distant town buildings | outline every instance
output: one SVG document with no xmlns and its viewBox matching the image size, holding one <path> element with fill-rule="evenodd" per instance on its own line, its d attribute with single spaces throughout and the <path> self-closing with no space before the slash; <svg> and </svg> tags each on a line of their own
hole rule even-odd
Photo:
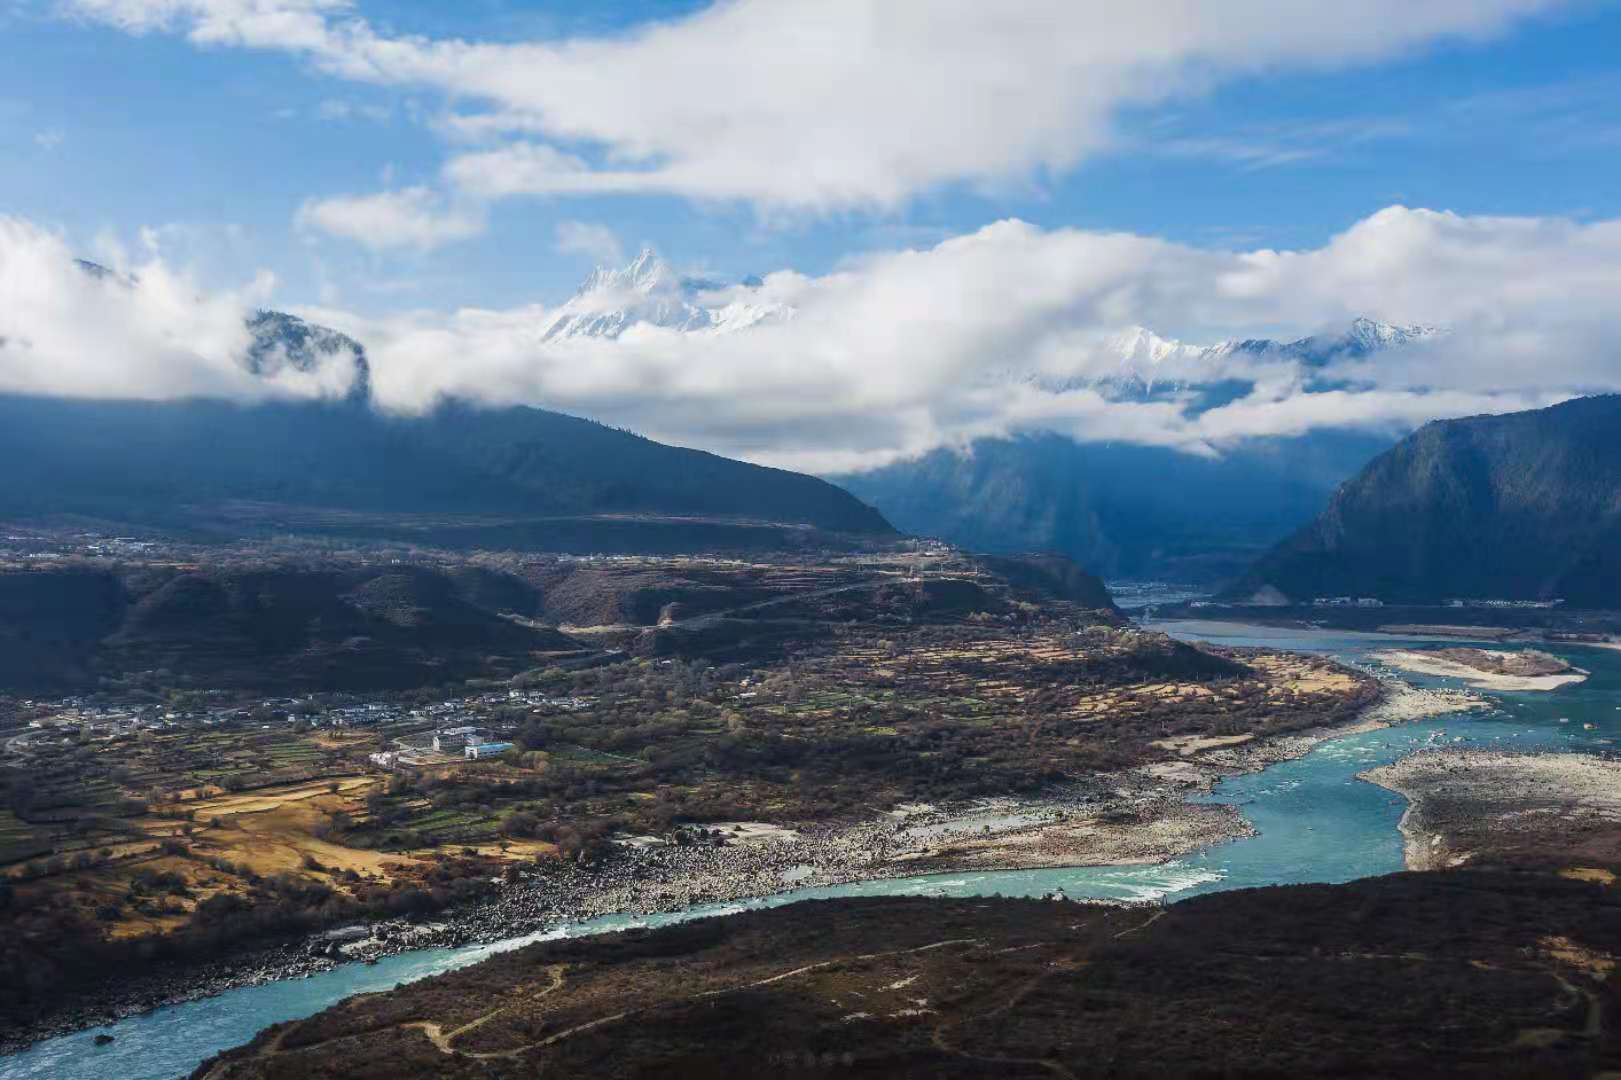
<svg viewBox="0 0 1621 1080">
<path fill-rule="evenodd" d="M 1452 608 L 1524 609 L 1549 609 L 1562 605 L 1565 601 L 1561 598 L 1546 600 L 1464 599 L 1448 599 L 1446 606 Z"/>
</svg>

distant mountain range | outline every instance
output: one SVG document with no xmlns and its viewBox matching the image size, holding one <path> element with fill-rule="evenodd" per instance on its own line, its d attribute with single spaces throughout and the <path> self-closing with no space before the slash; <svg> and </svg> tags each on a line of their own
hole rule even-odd
<svg viewBox="0 0 1621 1080">
<path fill-rule="evenodd" d="M 1155 578 L 1202 585 L 1230 582 L 1273 543 L 1309 520 L 1338 485 L 1393 442 L 1399 433 L 1328 430 L 1298 436 L 1248 439 L 1213 458 L 1137 444 L 1080 442 L 1058 435 L 979 440 L 965 451 L 944 449 L 870 472 L 829 477 L 880 510 L 901 529 L 988 551 L 1057 550 L 1108 577 Z M 1210 373 L 1234 370 L 1233 358 L 1296 363 L 1316 390 L 1334 386 L 1333 364 L 1413 345 L 1446 333 L 1434 327 L 1390 325 L 1359 317 L 1344 330 L 1290 341 L 1248 339 L 1203 346 L 1165 339 L 1139 326 L 1115 335 L 1103 345 L 1116 362 L 1084 377 L 1055 380 L 1034 374 L 1002 373 L 1008 381 L 1035 381 L 1051 392 L 1091 388 L 1114 400 L 1179 400 L 1195 414 L 1246 396 L 1254 385 L 1241 379 L 1214 379 Z"/>
<path fill-rule="evenodd" d="M 1320 432 L 1300 437 L 1249 440 L 1217 459 L 1141 445 L 1084 443 L 1056 435 L 981 440 L 966 452 L 944 449 L 875 471 L 828 476 L 874 506 L 901 529 L 987 552 L 1060 551 L 1110 576 L 1163 577 L 1208 585 L 1232 579 L 1272 543 L 1310 519 L 1337 485 L 1389 445 L 1400 433 Z M 1279 361 L 1299 366 L 1316 389 L 1333 385 L 1335 364 L 1413 345 L 1446 333 L 1435 326 L 1395 326 L 1360 317 L 1343 330 L 1293 340 L 1243 339 L 1206 346 L 1166 339 L 1143 327 L 1130 327 L 1102 343 L 1103 356 L 1115 358 L 1083 376 L 1056 377 L 1028 371 L 991 371 L 989 382 L 1032 382 L 1053 393 L 1089 387 L 1117 400 L 1191 399 L 1194 413 L 1233 401 L 1254 389 L 1252 383 L 1211 374 Z M 680 275 L 649 250 L 622 269 L 598 268 L 551 318 L 546 339 L 615 338 L 642 328 L 697 334 L 728 334 L 795 317 L 791 306 L 762 298 L 757 279 L 734 285 Z"/>
<path fill-rule="evenodd" d="M 211 400 L 107 401 L 0 395 L 0 455 L 12 464 L 0 474 L 0 518 L 19 520 L 69 516 L 114 524 L 232 534 L 278 529 L 370 536 L 403 536 L 449 546 L 479 544 L 589 552 L 791 547 L 841 534 L 887 537 L 895 532 L 881 514 L 825 480 L 663 444 L 583 419 L 529 407 L 482 408 L 451 402 L 422 417 L 392 417 L 370 408 L 370 365 L 363 345 L 342 333 L 278 311 L 257 311 L 245 322 L 252 339 L 241 361 L 250 372 L 271 380 L 296 371 L 348 390 L 341 400 L 277 400 L 253 405 Z M 677 277 L 650 254 L 621 272 L 598 272 L 551 327 L 555 334 L 613 336 L 641 322 L 715 328 L 739 313 L 691 306 L 688 299 L 709 292 L 707 286 Z M 103 265 L 80 262 L 86 274 L 124 280 Z M 632 302 L 614 315 L 605 306 L 610 300 Z"/>
<path fill-rule="evenodd" d="M 1602 396 L 1575 400 L 1543 410 L 1435 422 L 1425 426 L 1376 459 L 1335 493 L 1324 512 L 1265 556 L 1227 592 L 1232 599 L 1248 599 L 1264 589 L 1273 600 L 1347 596 L 1430 604 L 1451 599 L 1565 600 L 1575 607 L 1621 607 L 1621 396 Z"/>
<path fill-rule="evenodd" d="M 650 514 L 760 521 L 832 531 L 882 533 L 895 526 L 985 552 L 1058 551 L 1105 575 L 1213 584 L 1233 579 L 1278 539 L 1310 520 L 1337 485 L 1389 445 L 1399 433 L 1317 432 L 1299 437 L 1248 440 L 1215 458 L 1132 444 L 1086 443 L 1051 434 L 982 440 L 963 452 L 943 449 L 878 470 L 828 478 L 877 510 L 823 482 L 670 447 L 538 409 L 477 410 L 455 405 L 422 420 L 384 419 L 363 408 L 282 404 L 242 407 L 203 402 L 160 404 L 35 402 L 0 437 L 0 448 L 57 448 L 0 481 L 0 513 L 21 509 L 164 516 L 183 506 L 188 521 L 219 521 L 218 507 L 261 504 L 283 523 L 319 511 L 376 514 L 471 513 L 553 518 Z M 1179 400 L 1196 413 L 1243 397 L 1253 384 L 1211 374 L 1245 369 L 1245 362 L 1295 364 L 1308 380 L 1331 384 L 1336 363 L 1412 346 L 1446 331 L 1357 319 L 1344 330 L 1288 341 L 1245 339 L 1201 347 L 1131 327 L 1103 343 L 1107 362 L 1085 376 L 1060 379 L 1028 372 L 990 373 L 991 380 L 1034 381 L 1053 391 L 1089 387 L 1115 400 Z M 649 250 L 621 269 L 598 268 L 547 318 L 545 340 L 612 339 L 635 333 L 730 334 L 796 317 L 793 308 L 766 296 L 757 278 L 731 284 L 681 274 Z M 268 379 L 293 372 L 324 375 L 348 387 L 347 405 L 368 402 L 372 375 L 362 343 L 283 312 L 259 311 L 247 321 L 253 339 L 243 363 Z M 544 541 L 573 548 L 593 542 L 583 525 Z M 115 272 L 84 262 L 85 271 L 104 276 Z M 0 419 L 20 406 L 0 401 Z"/>
<path fill-rule="evenodd" d="M 1132 327 L 1108 337 L 1100 346 L 1104 357 L 1113 357 L 1116 365 L 1093 375 L 1056 379 L 1035 375 L 1021 376 L 1052 390 L 1096 388 L 1110 391 L 1112 395 L 1139 399 L 1165 393 L 1196 393 L 1200 399 L 1195 408 L 1208 408 L 1249 392 L 1249 384 L 1241 379 L 1228 386 L 1210 378 L 1211 373 L 1233 369 L 1235 359 L 1249 362 L 1284 361 L 1300 365 L 1315 386 L 1333 382 L 1326 369 L 1336 362 L 1360 360 L 1387 349 L 1400 349 L 1447 335 L 1444 328 L 1417 325 L 1397 326 L 1358 316 L 1342 331 L 1327 332 L 1289 341 L 1262 338 L 1229 340 L 1213 345 L 1200 345 L 1164 338 L 1144 327 Z"/>
<path fill-rule="evenodd" d="M 973 550 L 1009 553 L 1037 550 L 1061 551 L 1090 569 L 1111 578 L 1154 578 L 1209 586 L 1233 579 L 1272 543 L 1312 517 L 1340 481 L 1390 444 L 1389 437 L 1355 432 L 1324 432 L 1297 438 L 1252 440 L 1215 459 L 1169 449 L 1128 444 L 1081 443 L 1056 435 L 980 440 L 966 454 L 946 449 L 868 473 L 831 478 L 879 510 L 902 531 L 945 539 Z"/>
</svg>

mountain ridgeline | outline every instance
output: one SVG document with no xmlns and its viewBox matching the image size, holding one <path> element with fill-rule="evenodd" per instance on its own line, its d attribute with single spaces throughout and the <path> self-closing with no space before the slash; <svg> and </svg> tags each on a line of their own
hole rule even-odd
<svg viewBox="0 0 1621 1080">
<path fill-rule="evenodd" d="M 964 452 L 946 448 L 866 473 L 830 477 L 878 509 L 901 529 L 985 551 L 1059 550 L 1109 578 L 1154 578 L 1204 585 L 1231 581 L 1274 543 L 1309 521 L 1336 488 L 1405 431 L 1318 430 L 1299 435 L 1247 439 L 1212 457 L 1173 448 L 1038 435 L 979 440 Z M 1244 339 L 1206 347 L 1162 338 L 1141 327 L 1119 335 L 1107 344 L 1112 361 L 1087 375 L 1052 383 L 1040 375 L 1008 376 L 1059 391 L 1091 389 L 1114 401 L 1176 402 L 1196 415 L 1232 404 L 1255 390 L 1254 382 L 1211 374 L 1261 361 L 1296 367 L 1308 387 L 1325 390 L 1337 388 L 1336 365 L 1390 350 L 1421 349 L 1446 331 L 1424 326 L 1394 326 L 1359 317 L 1344 329 L 1294 340 Z"/>
<path fill-rule="evenodd" d="M 302 531 L 389 535 L 402 529 L 452 547 L 460 534 L 470 542 L 575 550 L 702 547 L 792 546 L 790 533 L 892 534 L 882 516 L 827 481 L 662 444 L 585 420 L 527 407 L 482 409 L 452 403 L 420 418 L 388 417 L 360 402 L 236 404 L 210 400 L 163 402 L 95 401 L 0 397 L 0 452 L 10 464 L 0 477 L 0 514 L 15 519 L 70 515 L 137 525 L 244 534 L 257 522 Z M 582 520 L 605 516 L 598 530 L 583 529 Z M 636 517 L 664 519 L 634 527 Z"/>
<path fill-rule="evenodd" d="M 268 381 L 300 381 L 323 389 L 322 399 L 274 399 L 254 405 L 217 400 L 132 401 L 0 396 L 0 451 L 9 465 L 0 475 L 0 520 L 62 519 L 226 537 L 290 531 L 368 538 L 406 538 L 442 546 L 492 546 L 586 552 L 675 551 L 798 547 L 842 537 L 889 537 L 895 532 L 879 513 L 827 481 L 664 444 L 583 419 L 531 407 L 478 407 L 452 401 L 420 417 L 391 416 L 372 407 L 370 365 L 363 345 L 345 335 L 282 312 L 258 311 L 246 319 L 250 342 L 240 361 L 247 371 Z M 123 280 L 105 267 L 81 262 L 84 272 L 100 279 Z"/>
<path fill-rule="evenodd" d="M 1274 542 L 1311 519 L 1339 484 L 1392 442 L 1390 437 L 1365 433 L 1319 432 L 1297 437 L 1253 440 L 1215 459 L 1173 449 L 1125 444 L 1082 443 L 1057 435 L 981 440 L 967 453 L 944 449 L 871 472 L 833 478 L 909 533 L 940 537 L 972 550 L 992 552 L 1057 551 L 1108 577 L 1166 579 L 1204 584 L 1226 582 L 1241 573 Z"/>
<path fill-rule="evenodd" d="M 1322 514 L 1260 560 L 1227 592 L 1231 599 L 1245 599 L 1270 585 L 1291 600 L 1306 602 L 1318 597 L 1364 596 L 1409 603 L 1434 603 L 1452 599 L 1563 600 L 1575 607 L 1621 607 L 1621 395 L 1576 399 L 1544 410 L 1442 421 L 1427 425 L 1378 458 L 1338 490 Z"/>
</svg>

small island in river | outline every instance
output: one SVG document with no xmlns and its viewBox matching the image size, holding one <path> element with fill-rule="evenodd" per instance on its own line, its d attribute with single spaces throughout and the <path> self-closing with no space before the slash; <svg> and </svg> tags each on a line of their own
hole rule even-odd
<svg viewBox="0 0 1621 1080">
<path fill-rule="evenodd" d="M 1463 679 L 1476 688 L 1499 691 L 1550 691 L 1565 685 L 1579 683 L 1587 679 L 1587 672 L 1554 655 L 1536 650 L 1506 651 L 1467 647 L 1448 647 L 1435 649 L 1390 650 L 1374 654 L 1373 658 L 1390 667 L 1414 673 Z"/>
</svg>

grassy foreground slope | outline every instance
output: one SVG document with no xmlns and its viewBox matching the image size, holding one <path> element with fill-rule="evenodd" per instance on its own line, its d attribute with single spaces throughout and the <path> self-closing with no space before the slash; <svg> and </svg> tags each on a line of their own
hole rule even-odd
<svg viewBox="0 0 1621 1080">
<path fill-rule="evenodd" d="M 539 944 L 439 978 L 349 1000 L 307 1020 L 280 1025 L 196 1070 L 206 1080 L 423 1077 L 860 1075 L 910 1077 L 1247 1076 L 1590 1076 L 1621 1065 L 1616 1013 L 1617 894 L 1603 886 L 1539 874 L 1401 874 L 1339 886 L 1300 886 L 1217 894 L 1162 909 L 1106 909 L 1028 900 L 866 899 L 812 902 L 647 932 Z"/>
</svg>

